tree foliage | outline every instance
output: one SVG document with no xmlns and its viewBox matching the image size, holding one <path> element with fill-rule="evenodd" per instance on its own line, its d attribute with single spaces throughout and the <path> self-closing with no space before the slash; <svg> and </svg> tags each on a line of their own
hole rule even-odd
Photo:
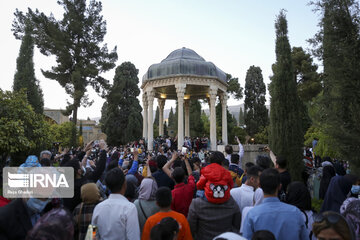
<svg viewBox="0 0 360 240">
<path fill-rule="evenodd" d="M 137 98 L 140 93 L 140 89 L 138 87 L 139 80 L 137 76 L 138 74 L 138 69 L 130 62 L 125 62 L 116 68 L 113 85 L 110 90 L 102 109 L 102 116 L 100 122 L 102 125 L 102 130 L 107 136 L 107 142 L 110 144 L 115 146 L 127 143 L 141 138 L 142 132 L 142 121 L 143 121 L 141 113 L 142 109 Z"/>
<path fill-rule="evenodd" d="M 31 23 L 32 35 L 35 42 L 41 53 L 47 56 L 52 55 L 56 57 L 56 65 L 49 70 L 42 70 L 43 75 L 47 78 L 58 81 L 58 82 L 72 98 L 73 102 L 68 104 L 65 113 L 67 115 L 73 114 L 73 121 L 76 126 L 77 119 L 77 111 L 80 106 L 88 106 L 92 104 L 87 94 L 87 87 L 90 86 L 97 92 L 104 96 L 109 82 L 101 76 L 101 74 L 115 67 L 115 63 L 117 59 L 116 46 L 110 54 L 106 44 L 100 46 L 104 40 L 106 32 L 106 22 L 101 15 L 102 7 L 101 1 L 91 0 L 88 6 L 85 0 L 59 0 L 58 3 L 63 7 L 64 11 L 63 18 L 57 21 L 53 15 L 47 16 L 37 9 L 34 11 L 28 8 L 28 12 L 24 14 L 20 11 L 16 10 L 13 25 L 14 36 L 20 39 L 25 32 L 27 22 Z M 76 136 L 71 137 L 75 141 Z"/>
<path fill-rule="evenodd" d="M 291 54 L 291 50 L 287 34 L 288 34 L 286 17 L 283 9 L 278 16 L 275 23 L 276 33 L 276 62 L 273 66 L 273 74 L 269 88 L 271 97 L 270 126 L 270 146 L 276 155 L 287 157 L 288 163 L 288 167 L 293 179 L 301 180 L 301 169 L 303 168 L 302 157 L 302 149 L 303 139 L 300 115 L 299 112 L 299 100 L 297 93 L 296 84 L 294 80 L 294 74 Z"/>
<path fill-rule="evenodd" d="M 49 124 L 45 121 L 43 115 L 35 113 L 31 105 L 27 102 L 27 98 L 23 89 L 18 92 L 2 91 L 0 88 L 0 150 L 2 158 L 3 159 L 10 155 L 14 165 L 24 161 L 27 155 L 32 154 L 38 155 L 40 151 L 46 149 L 51 146 L 52 138 L 51 140 L 50 128 Z"/>
<path fill-rule="evenodd" d="M 172 130 L 176 130 L 175 128 L 175 124 L 177 120 L 176 118 L 175 120 L 175 117 L 174 112 L 172 106 L 170 109 L 168 120 L 168 128 Z"/>
<path fill-rule="evenodd" d="M 55 142 L 60 142 L 62 147 L 72 147 L 72 138 L 71 140 L 72 133 L 74 126 L 73 122 L 65 122 L 61 124 L 52 124 L 50 127 L 50 132 L 52 137 L 52 141 Z"/>
<path fill-rule="evenodd" d="M 262 72 L 260 67 L 251 66 L 248 70 L 245 81 L 245 102 L 244 106 L 246 114 L 245 122 L 246 128 L 247 133 L 251 136 L 253 136 L 266 126 L 267 126 L 269 122 L 268 111 L 265 105 L 266 99 L 265 97 L 266 93 L 266 87 L 263 80 Z"/>
<path fill-rule="evenodd" d="M 243 88 L 240 86 L 238 78 L 233 78 L 231 74 L 226 74 L 228 87 L 227 89 L 227 93 L 228 93 L 234 97 L 235 99 L 240 100 L 243 96 Z"/>
<path fill-rule="evenodd" d="M 34 65 L 33 60 L 34 46 L 34 42 L 31 35 L 31 27 L 28 23 L 25 28 L 25 33 L 21 43 L 19 55 L 17 59 L 17 68 L 14 77 L 13 91 L 18 91 L 24 88 L 26 89 L 27 99 L 29 103 L 33 108 L 36 113 L 42 114 L 44 106 L 43 94 L 38 81 L 35 76 Z"/>
<path fill-rule="evenodd" d="M 201 117 L 201 105 L 198 99 L 191 99 L 190 102 L 190 107 L 189 112 L 190 116 L 190 135 L 193 137 L 199 137 L 203 135 L 204 133 L 204 124 Z"/>
<path fill-rule="evenodd" d="M 360 171 L 360 157 L 358 153 L 360 152 L 360 126 L 358 122 L 360 118 L 360 93 L 359 89 L 360 69 L 360 46 L 359 23 L 360 18 L 358 2 L 353 0 L 336 1 L 334 0 L 322 0 L 317 2 L 317 6 L 322 16 L 320 24 L 321 28 L 316 38 L 319 49 L 320 56 L 323 61 L 324 70 L 323 79 L 324 90 L 322 95 L 318 97 L 317 120 L 317 124 L 323 126 L 324 133 L 332 138 L 335 142 L 340 155 L 345 160 L 349 160 L 353 171 L 359 173 Z"/>
<path fill-rule="evenodd" d="M 238 121 L 239 125 L 240 126 L 246 125 L 245 124 L 245 117 L 244 113 L 243 108 L 240 107 L 239 116 L 239 123 Z"/>
</svg>

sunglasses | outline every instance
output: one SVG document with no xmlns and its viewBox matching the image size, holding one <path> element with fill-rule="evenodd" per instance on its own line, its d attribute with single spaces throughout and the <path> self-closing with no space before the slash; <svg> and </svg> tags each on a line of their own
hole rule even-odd
<svg viewBox="0 0 360 240">
<path fill-rule="evenodd" d="M 319 214 L 314 214 L 313 217 L 314 222 L 319 223 L 324 221 L 325 219 L 328 223 L 332 224 L 335 224 L 339 222 L 339 220 L 343 218 L 340 214 L 334 213 L 329 213 L 325 216 L 321 213 L 317 213 Z"/>
</svg>

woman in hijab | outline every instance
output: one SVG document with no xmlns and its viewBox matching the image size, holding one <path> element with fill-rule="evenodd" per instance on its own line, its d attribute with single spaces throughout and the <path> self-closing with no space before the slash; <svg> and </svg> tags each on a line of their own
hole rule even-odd
<svg viewBox="0 0 360 240">
<path fill-rule="evenodd" d="M 346 200 L 349 200 L 347 204 L 345 202 L 343 203 L 347 205 L 345 206 L 344 206 L 342 214 L 352 225 L 354 232 L 355 232 L 356 240 L 360 240 L 360 199 L 354 198 L 349 198 Z"/>
<path fill-rule="evenodd" d="M 142 234 L 142 232 L 143 228 L 147 219 L 154 214 L 159 211 L 159 207 L 157 206 L 155 198 L 155 194 L 158 188 L 156 181 L 151 177 L 148 177 L 143 179 L 140 186 L 139 190 L 139 194 L 138 198 L 134 203 L 137 209 L 139 222 L 140 230 Z"/>
<path fill-rule="evenodd" d="M 305 184 L 301 182 L 296 181 L 289 184 L 287 189 L 286 200 L 287 203 L 296 206 L 303 214 L 305 225 L 307 229 L 308 233 L 309 239 L 316 239 L 312 232 L 313 216 L 314 211 L 313 213 L 311 206 L 311 198 L 310 193 Z"/>
<path fill-rule="evenodd" d="M 97 204 L 101 201 L 99 189 L 95 183 L 86 183 L 81 188 L 81 196 L 82 202 L 74 209 L 73 213 L 73 217 L 75 224 L 75 239 L 82 240 L 85 238 L 87 232 L 88 226 L 91 222 L 94 209 Z"/>
<path fill-rule="evenodd" d="M 340 211 L 340 207 L 346 198 L 351 189 L 353 183 L 351 178 L 348 174 L 344 176 L 334 176 L 331 180 L 327 191 L 325 197 L 324 201 L 321 208 L 320 212 L 329 211 L 333 211 L 339 213 Z"/>
<path fill-rule="evenodd" d="M 335 176 L 335 170 L 333 166 L 331 165 L 329 166 L 325 166 L 323 169 L 322 177 L 320 183 L 319 194 L 319 198 L 324 200 L 326 192 L 328 188 L 331 178 Z"/>
</svg>

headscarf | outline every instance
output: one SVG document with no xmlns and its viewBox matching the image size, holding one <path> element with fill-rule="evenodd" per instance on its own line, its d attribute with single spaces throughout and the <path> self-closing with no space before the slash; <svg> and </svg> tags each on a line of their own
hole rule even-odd
<svg viewBox="0 0 360 240">
<path fill-rule="evenodd" d="M 72 215 L 66 210 L 61 208 L 57 208 L 48 212 L 39 219 L 32 230 L 28 234 L 26 239 L 29 240 L 65 240 L 73 238 L 74 230 Z"/>
<path fill-rule="evenodd" d="M 323 204 L 321 208 L 320 212 L 329 211 L 334 211 L 338 213 L 339 213 L 340 209 L 340 207 L 346 198 L 348 193 L 350 192 L 352 185 L 352 184 L 351 180 L 346 177 L 347 175 L 345 176 L 334 176 L 331 180 L 327 191 L 325 197 Z"/>
<path fill-rule="evenodd" d="M 40 162 L 39 164 L 38 158 L 34 155 L 29 155 L 26 160 L 25 163 L 21 164 L 20 167 L 41 167 Z"/>
<path fill-rule="evenodd" d="M 94 183 L 86 183 L 88 184 L 84 184 L 81 188 L 81 196 L 82 202 L 84 202 L 86 204 L 91 204 L 98 203 L 100 200 L 100 193 L 98 188 L 96 184 Z"/>
<path fill-rule="evenodd" d="M 151 178 L 144 178 L 142 182 L 141 183 L 139 191 L 139 199 L 151 201 L 151 200 L 155 200 L 155 194 L 158 188 L 157 184 L 155 180 Z"/>
<path fill-rule="evenodd" d="M 356 237 L 357 240 L 359 240 L 360 238 L 360 200 L 355 198 L 352 198 L 355 200 L 350 201 L 346 207 L 344 212 L 342 215 L 351 223 L 355 233 Z"/>
<path fill-rule="evenodd" d="M 309 190 L 307 188 L 304 183 L 297 181 L 289 184 L 287 189 L 286 200 L 287 203 L 295 206 L 301 210 L 305 211 L 306 210 L 311 210 L 311 198 Z"/>
<path fill-rule="evenodd" d="M 320 182 L 319 195 L 320 199 L 324 199 L 330 182 L 331 178 L 335 176 L 335 170 L 333 166 L 332 165 L 330 166 L 326 166 L 323 168 L 321 181 Z"/>
</svg>

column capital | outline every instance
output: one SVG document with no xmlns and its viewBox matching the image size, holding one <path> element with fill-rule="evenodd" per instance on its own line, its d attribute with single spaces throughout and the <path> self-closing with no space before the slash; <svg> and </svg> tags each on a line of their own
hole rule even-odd
<svg viewBox="0 0 360 240">
<path fill-rule="evenodd" d="M 215 98 L 216 100 L 217 91 L 218 93 L 218 88 L 215 86 L 210 86 L 209 91 L 210 99 Z"/>
<path fill-rule="evenodd" d="M 147 101 L 147 97 L 145 93 L 145 91 L 142 96 L 143 105 L 146 106 L 148 105 Z"/>
<path fill-rule="evenodd" d="M 220 95 L 220 98 L 221 104 L 226 106 L 227 104 L 228 97 L 226 93 L 224 93 Z"/>
<path fill-rule="evenodd" d="M 149 102 L 153 102 L 154 100 L 155 94 L 155 90 L 154 92 L 151 88 L 151 90 L 148 90 L 146 93 L 147 97 L 147 101 Z"/>
<path fill-rule="evenodd" d="M 178 99 L 181 95 L 183 99 L 185 92 L 186 88 L 186 84 L 175 84 L 176 91 Z"/>
<path fill-rule="evenodd" d="M 165 99 L 158 98 L 157 101 L 158 101 L 158 105 L 160 109 L 163 109 L 165 104 Z"/>
</svg>

